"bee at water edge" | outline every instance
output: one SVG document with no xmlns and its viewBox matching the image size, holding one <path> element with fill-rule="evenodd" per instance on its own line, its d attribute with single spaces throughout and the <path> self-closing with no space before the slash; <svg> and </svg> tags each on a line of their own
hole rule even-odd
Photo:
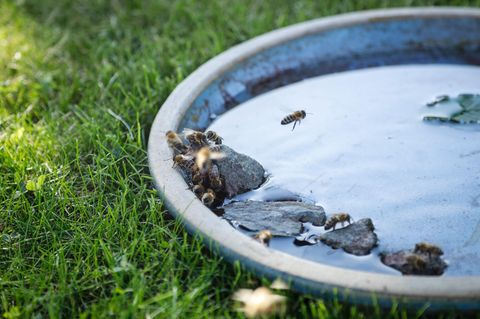
<svg viewBox="0 0 480 319">
<path fill-rule="evenodd" d="M 211 206 L 214 202 L 216 198 L 215 192 L 211 189 L 207 189 L 207 191 L 202 195 L 201 199 L 202 203 L 206 205 L 207 206 Z"/>
<path fill-rule="evenodd" d="M 174 152 L 176 154 L 185 154 L 188 150 L 188 148 L 183 142 L 179 135 L 173 131 L 172 132 L 171 130 L 166 132 L 167 142 L 169 146 Z"/>
<path fill-rule="evenodd" d="M 193 173 L 196 169 L 196 165 L 194 160 L 193 157 L 188 156 L 179 154 L 174 157 L 174 167 L 178 166 L 190 173 Z"/>
<path fill-rule="evenodd" d="M 252 237 L 261 243 L 267 246 L 269 245 L 269 243 L 273 236 L 270 230 L 262 230 Z"/>
<path fill-rule="evenodd" d="M 183 129 L 183 134 L 189 143 L 193 150 L 194 149 L 199 149 L 205 146 L 209 146 L 209 143 L 205 134 L 201 132 L 189 129 Z"/>
</svg>

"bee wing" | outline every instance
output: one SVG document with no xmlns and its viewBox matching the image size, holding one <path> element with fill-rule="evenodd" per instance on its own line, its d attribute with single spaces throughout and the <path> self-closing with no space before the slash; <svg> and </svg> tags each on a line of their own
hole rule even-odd
<svg viewBox="0 0 480 319">
<path fill-rule="evenodd" d="M 198 168 L 202 168 L 205 162 L 207 161 L 208 157 L 203 155 L 204 154 L 197 154 L 197 158 L 196 156 L 195 162 Z"/>
<path fill-rule="evenodd" d="M 185 138 L 186 137 L 197 132 L 197 131 L 187 128 L 184 128 L 182 132 L 182 134 Z"/>
<path fill-rule="evenodd" d="M 185 161 L 189 161 L 194 159 L 194 156 L 190 155 L 181 155 L 183 160 Z"/>
<path fill-rule="evenodd" d="M 216 160 L 224 158 L 226 155 L 224 153 L 220 152 L 211 152 L 210 157 L 211 159 Z"/>
</svg>

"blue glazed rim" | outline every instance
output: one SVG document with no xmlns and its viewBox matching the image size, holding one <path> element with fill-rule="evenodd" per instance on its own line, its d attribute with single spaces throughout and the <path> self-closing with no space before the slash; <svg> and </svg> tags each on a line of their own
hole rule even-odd
<svg viewBox="0 0 480 319">
<path fill-rule="evenodd" d="M 165 160 L 171 154 L 164 137 L 166 130 L 180 130 L 186 127 L 200 129 L 208 127 L 214 117 L 258 95 L 273 89 L 315 76 L 357 69 L 387 65 L 440 63 L 447 64 L 480 65 L 480 10 L 467 8 L 418 8 L 367 11 L 314 20 L 274 31 L 245 42 L 228 50 L 204 64 L 179 85 L 172 93 L 157 114 L 150 134 L 148 152 L 150 171 L 168 210 L 183 221 L 190 233 L 201 236 L 210 249 L 218 252 L 232 262 L 239 260 L 246 268 L 270 278 L 280 277 L 291 282 L 293 289 L 324 297 L 335 296 L 343 301 L 362 304 L 378 303 L 382 306 L 389 307 L 396 301 L 412 308 L 419 308 L 428 305 L 430 310 L 450 309 L 465 310 L 480 309 L 480 276 L 448 277 L 395 276 L 357 271 L 319 264 L 266 248 L 236 230 L 209 210 L 190 192 L 180 174 L 173 169 L 171 163 Z"/>
</svg>

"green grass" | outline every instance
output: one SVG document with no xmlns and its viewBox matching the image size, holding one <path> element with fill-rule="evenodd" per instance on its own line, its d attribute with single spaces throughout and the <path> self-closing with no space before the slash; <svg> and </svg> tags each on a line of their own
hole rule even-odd
<svg viewBox="0 0 480 319">
<path fill-rule="evenodd" d="M 147 165 L 146 147 L 149 130 L 156 113 L 165 99 L 178 83 L 205 61 L 235 44 L 273 29 L 304 20 L 350 11 L 383 7 L 429 5 L 480 5 L 480 0 L 436 1 L 432 0 L 364 1 L 329 0 L 317 1 L 166 1 L 113 1 L 1 0 L 0 8 L 0 314 L 6 318 L 25 317 L 115 317 L 184 318 L 241 317 L 230 300 L 235 289 L 259 286 L 266 281 L 208 251 L 201 241 L 188 235 L 183 227 L 166 213 L 152 184 Z M 340 318 L 404 318 L 417 315 L 395 308 L 381 313 L 378 307 L 354 307 L 334 301 L 324 301 L 289 292 L 288 316 L 295 317 Z M 132 127 L 130 133 L 111 113 L 119 114 Z"/>
</svg>

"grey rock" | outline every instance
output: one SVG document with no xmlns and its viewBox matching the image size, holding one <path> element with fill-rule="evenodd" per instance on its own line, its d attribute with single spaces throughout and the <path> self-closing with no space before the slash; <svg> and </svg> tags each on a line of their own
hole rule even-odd
<svg viewBox="0 0 480 319">
<path fill-rule="evenodd" d="M 447 266 L 447 264 L 443 261 L 439 255 L 433 255 L 420 253 L 416 253 L 411 250 L 404 250 L 393 253 L 381 253 L 381 261 L 386 265 L 400 271 L 403 275 L 424 275 L 437 276 L 442 275 Z"/>
<path fill-rule="evenodd" d="M 377 236 L 374 231 L 374 227 L 371 218 L 364 218 L 346 227 L 332 231 L 327 232 L 322 234 L 319 239 L 324 243 L 335 249 L 342 248 L 345 252 L 360 256 L 369 254 L 372 249 L 376 246 L 378 241 Z"/>
<path fill-rule="evenodd" d="M 251 190 L 259 187 L 265 181 L 265 171 L 263 167 L 260 163 L 248 156 L 237 152 L 227 146 L 222 144 L 221 147 L 221 151 L 225 156 L 222 158 L 215 161 L 219 169 L 220 174 L 224 181 L 224 190 L 228 198 Z"/>
<path fill-rule="evenodd" d="M 303 223 L 309 222 L 316 226 L 320 226 L 324 225 L 326 218 L 324 210 L 322 207 L 304 203 L 291 201 L 275 202 L 248 201 L 244 202 L 235 202 L 228 204 L 223 207 L 224 211 L 223 217 L 233 223 L 237 223 L 248 230 L 256 232 L 265 229 L 270 230 L 273 236 L 295 236 L 299 234 Z"/>
</svg>

